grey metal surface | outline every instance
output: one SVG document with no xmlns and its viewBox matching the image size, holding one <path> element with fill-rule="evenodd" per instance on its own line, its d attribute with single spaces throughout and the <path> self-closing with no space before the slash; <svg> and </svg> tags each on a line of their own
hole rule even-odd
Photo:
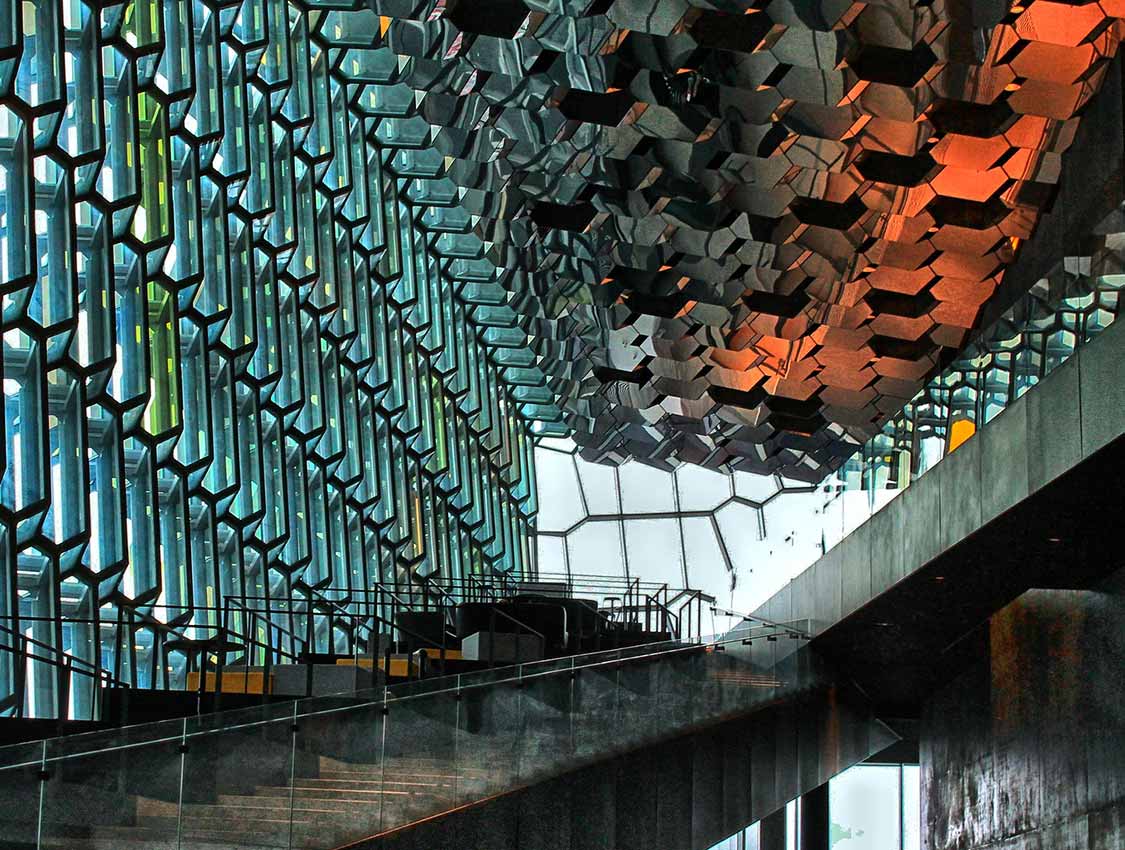
<svg viewBox="0 0 1125 850">
<path fill-rule="evenodd" d="M 535 635 L 525 634 L 521 635 L 501 633 L 492 633 L 491 640 L 488 632 L 477 632 L 463 638 L 461 650 L 463 659 L 475 661 L 486 661 L 491 660 L 497 663 L 509 664 L 536 661 L 543 657 L 543 639 Z"/>
<path fill-rule="evenodd" d="M 326 695 L 353 692 L 374 687 L 381 683 L 383 678 L 381 671 L 371 671 L 355 665 L 313 664 L 312 695 Z M 287 664 L 273 667 L 274 682 L 273 693 L 277 695 L 294 696 L 304 696 L 307 690 L 307 665 Z"/>
</svg>

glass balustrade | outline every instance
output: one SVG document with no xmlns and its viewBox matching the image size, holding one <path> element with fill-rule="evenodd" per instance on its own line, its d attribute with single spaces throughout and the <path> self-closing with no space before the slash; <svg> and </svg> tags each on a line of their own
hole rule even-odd
<svg viewBox="0 0 1125 850">
<path fill-rule="evenodd" d="M 349 694 L 318 697 L 0 748 L 0 850 L 35 848 L 183 850 L 286 848 L 328 850 L 678 735 L 805 691 L 826 681 L 797 628 L 768 625 L 696 643 L 666 642 L 425 680 Z"/>
</svg>

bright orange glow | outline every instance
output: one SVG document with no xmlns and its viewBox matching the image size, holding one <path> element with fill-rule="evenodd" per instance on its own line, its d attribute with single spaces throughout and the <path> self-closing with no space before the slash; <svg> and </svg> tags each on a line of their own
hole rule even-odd
<svg viewBox="0 0 1125 850">
<path fill-rule="evenodd" d="M 952 423 L 949 433 L 949 446 L 948 451 L 952 452 L 974 435 L 976 430 L 976 424 L 969 420 L 959 420 Z"/>
</svg>

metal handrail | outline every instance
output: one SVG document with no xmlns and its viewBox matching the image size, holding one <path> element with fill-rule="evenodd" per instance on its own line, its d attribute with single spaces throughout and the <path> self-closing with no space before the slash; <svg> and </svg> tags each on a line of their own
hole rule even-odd
<svg viewBox="0 0 1125 850">
<path fill-rule="evenodd" d="M 119 686 L 123 684 L 113 676 L 111 672 L 41 641 L 1 625 L 0 632 L 6 636 L 6 640 L 0 642 L 0 650 L 25 661 L 41 662 L 63 672 L 69 678 L 64 682 L 58 682 L 61 692 L 58 696 L 59 708 L 67 699 L 70 689 L 69 676 L 76 674 L 84 676 L 100 684 L 94 695 L 95 704 L 100 704 L 101 686 L 108 685 Z M 20 683 L 14 692 L 8 695 L 15 709 L 17 717 L 23 717 L 23 700 L 19 697 L 23 687 L 23 680 L 27 674 L 25 664 L 19 664 L 16 669 L 17 679 Z M 47 657 L 28 650 L 29 646 L 50 652 L 55 657 Z"/>
<path fill-rule="evenodd" d="M 70 655 L 66 652 L 34 638 L 24 635 L 0 624 L 0 631 L 27 644 L 50 651 L 67 659 L 66 663 L 75 663 L 84 665 L 96 673 L 104 675 L 112 679 L 112 674 L 83 659 Z M 0 650 L 7 650 L 12 651 L 10 647 L 0 643 Z M 20 618 L 29 621 L 33 618 Z M 47 663 L 59 663 L 50 661 Z"/>
<path fill-rule="evenodd" d="M 355 595 L 355 589 L 307 587 L 307 599 L 297 598 L 276 607 L 278 600 L 265 596 L 226 596 L 220 605 L 162 605 L 167 620 L 158 620 L 148 611 L 119 606 L 114 617 L 40 617 L 0 614 L 0 629 L 4 621 L 64 623 L 99 625 L 116 621 L 119 627 L 155 629 L 158 643 L 191 634 L 193 629 L 220 639 L 226 634 L 237 645 L 248 676 L 255 660 L 263 654 L 266 675 L 277 662 L 299 662 L 302 654 L 309 656 L 319 638 L 318 615 L 346 623 L 347 640 L 358 659 L 363 631 L 376 632 L 381 625 L 420 646 L 438 648 L 444 665 L 447 641 L 432 639 L 396 622 L 397 611 L 428 610 L 431 600 L 448 620 L 460 601 L 477 601 L 491 604 L 491 619 L 511 623 L 519 634 L 530 634 L 545 642 L 545 634 L 513 615 L 494 606 L 505 594 L 518 594 L 520 587 L 508 573 L 482 576 L 472 574 L 459 577 L 420 577 L 404 589 L 394 582 L 379 582 Z M 661 628 L 680 638 L 697 637 L 703 632 L 697 611 L 701 600 L 714 600 L 703 592 L 685 588 L 671 592 L 666 583 L 647 582 L 638 577 L 540 573 L 526 578 L 530 581 L 564 584 L 572 600 L 585 602 L 575 596 L 588 592 L 592 598 L 587 605 L 602 626 L 630 620 L 632 615 L 643 617 L 646 630 L 650 628 L 649 616 L 655 612 Z M 217 674 L 240 660 L 221 648 L 210 662 L 203 637 L 198 651 L 183 646 L 189 670 L 200 669 L 200 693 L 207 690 L 207 668 L 213 665 Z M 67 654 L 45 643 L 38 644 L 44 652 L 30 653 L 26 643 L 3 647 L 7 653 L 50 663 L 55 653 Z M 613 591 L 624 591 L 621 607 L 608 612 L 599 608 L 596 598 Z M 71 656 L 77 672 L 100 669 L 95 663 Z M 103 680 L 121 688 L 130 686 L 107 669 Z M 304 617 L 309 628 L 304 636 L 294 630 L 292 619 Z M 17 664 L 17 691 L 23 691 L 22 665 Z M 564 605 L 564 631 L 569 635 L 569 612 Z M 221 694 L 223 675 L 216 676 L 215 693 Z M 259 623 L 264 624 L 267 635 L 263 641 L 258 638 Z M 329 598 L 332 593 L 345 593 L 345 599 Z M 159 686 L 169 685 L 162 670 Z M 495 665 L 494 650 L 490 650 L 489 665 Z M 668 602 L 684 600 L 677 610 Z M 213 622 L 184 622 L 203 618 Z M 330 648 L 335 648 L 334 637 L 329 636 Z M 495 634 L 494 621 L 489 630 Z"/>
<path fill-rule="evenodd" d="M 495 603 L 481 600 L 490 606 L 490 619 L 489 666 L 492 667 L 494 663 L 495 632 L 495 618 L 497 614 L 518 627 L 517 636 L 525 631 L 537 637 L 546 645 L 546 636 L 542 633 L 499 608 Z M 438 584 L 438 589 L 442 596 L 457 605 L 459 601 Z M 430 576 L 422 577 L 422 581 L 426 582 L 427 592 L 429 588 Z M 563 610 L 564 620 L 564 634 L 566 631 L 566 622 L 567 614 L 564 606 Z M 519 645 L 517 641 L 517 654 Z"/>
<path fill-rule="evenodd" d="M 321 613 L 320 616 L 336 617 L 356 621 L 362 621 L 371 620 L 386 625 L 408 637 L 439 649 L 443 648 L 443 644 L 388 619 L 378 614 L 367 612 L 351 612 L 343 609 Z M 285 613 L 295 613 L 312 618 L 319 615 L 315 610 L 295 611 L 291 608 L 275 608 L 270 605 L 265 608 L 246 609 L 262 614 Z M 253 597 L 247 596 L 242 599 L 271 601 L 266 597 Z M 324 604 L 330 604 L 334 601 L 320 598 L 313 601 Z"/>
<path fill-rule="evenodd" d="M 779 622 L 723 608 L 716 605 L 711 605 L 711 612 L 734 617 L 739 617 L 744 622 L 756 622 L 768 627 L 784 631 L 802 639 L 811 640 L 812 636 L 807 632 L 794 626 L 790 623 Z M 739 626 L 735 626 L 731 631 L 737 630 Z"/>
<path fill-rule="evenodd" d="M 571 656 L 569 666 L 559 666 L 559 659 L 512 665 L 500 669 L 509 672 L 506 678 L 497 678 L 490 673 L 451 675 L 428 680 L 434 687 L 423 690 L 409 690 L 408 686 L 389 685 L 369 691 L 345 694 L 355 700 L 342 708 L 334 698 L 326 708 L 316 710 L 314 701 L 322 697 L 308 697 L 284 702 L 276 706 L 276 716 L 240 721 L 238 716 L 247 716 L 247 710 L 239 709 L 209 715 L 207 728 L 84 751 L 69 746 L 65 754 L 45 759 L 51 761 L 106 752 L 115 752 L 188 737 L 197 737 L 226 730 L 248 728 L 279 722 L 292 722 L 301 717 L 311 717 L 352 710 L 365 706 L 386 704 L 392 699 L 400 701 L 508 683 L 555 676 L 572 676 L 578 671 L 658 659 L 691 652 L 722 651 L 728 646 L 743 645 L 747 642 L 744 636 L 721 635 L 694 642 L 663 641 L 631 647 L 626 650 L 602 651 Z M 24 763 L 4 763 L 5 750 L 24 751 L 33 743 L 47 744 L 65 738 L 72 744 L 81 744 L 82 734 L 0 747 L 0 767 L 22 767 Z M 169 720 L 124 727 L 135 731 L 146 728 L 154 730 L 169 726 Z M 236 721 L 228 724 L 221 722 L 224 715 Z M 545 670 L 535 670 L 536 665 L 551 666 Z M 44 760 L 37 757 L 30 764 L 39 764 Z M 106 732 L 101 731 L 89 735 L 105 736 Z M 301 712 L 301 705 L 313 710 Z"/>
</svg>

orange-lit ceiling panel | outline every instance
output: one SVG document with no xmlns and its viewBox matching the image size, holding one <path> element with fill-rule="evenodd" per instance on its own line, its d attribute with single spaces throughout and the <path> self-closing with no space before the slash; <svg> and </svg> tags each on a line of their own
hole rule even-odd
<svg viewBox="0 0 1125 850">
<path fill-rule="evenodd" d="M 917 390 L 926 376 L 966 342 L 1015 253 L 1050 205 L 1084 105 L 1094 96 L 1120 41 L 1125 3 L 881 2 L 774 0 L 476 0 L 371 0 L 379 19 L 377 49 L 393 51 L 398 61 L 372 88 L 412 90 L 414 101 L 403 122 L 423 120 L 431 129 L 423 142 L 443 156 L 435 178 L 450 181 L 449 204 L 468 212 L 462 234 L 492 266 L 568 427 L 588 458 L 771 471 L 815 481 L 842 461 Z"/>
</svg>

